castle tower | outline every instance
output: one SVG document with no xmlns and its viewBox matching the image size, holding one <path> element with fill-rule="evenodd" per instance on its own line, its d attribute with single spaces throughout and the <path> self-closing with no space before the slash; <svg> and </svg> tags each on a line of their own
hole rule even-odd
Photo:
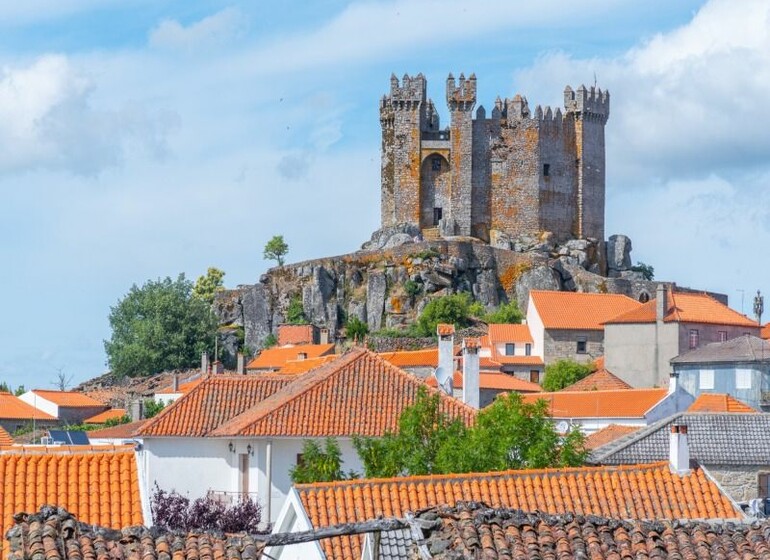
<svg viewBox="0 0 770 560">
<path fill-rule="evenodd" d="M 413 77 L 404 75 L 400 83 L 395 75 L 391 76 L 390 94 L 383 97 L 380 102 L 380 119 L 382 128 L 381 193 L 381 214 L 382 228 L 402 223 L 420 224 L 419 194 L 420 190 L 420 148 L 422 128 L 428 125 L 428 117 L 426 91 L 426 80 L 421 73 Z"/>
<path fill-rule="evenodd" d="M 462 73 L 457 84 L 451 73 L 446 81 L 446 98 L 451 117 L 450 132 L 450 149 L 451 191 L 450 213 L 446 224 L 450 234 L 470 236 L 473 199 L 472 195 L 473 123 L 473 109 L 475 105 L 477 92 L 476 77 L 472 73 L 467 81 Z"/>
<path fill-rule="evenodd" d="M 575 146 L 575 159 L 577 171 L 576 184 L 576 237 L 582 238 L 591 237 L 604 241 L 605 181 L 605 126 L 609 116 L 610 102 L 609 92 L 593 87 L 588 89 L 582 84 L 575 92 L 568 86 L 564 90 L 565 118 L 574 122 Z"/>
</svg>

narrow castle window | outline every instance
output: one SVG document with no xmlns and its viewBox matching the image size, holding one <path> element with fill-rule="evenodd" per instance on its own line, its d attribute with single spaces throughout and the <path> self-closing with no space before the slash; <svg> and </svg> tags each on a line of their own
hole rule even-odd
<svg viewBox="0 0 770 560">
<path fill-rule="evenodd" d="M 543 165 L 543 175 L 546 177 L 550 176 L 550 164 L 547 164 L 547 163 Z"/>
<path fill-rule="evenodd" d="M 431 162 L 433 171 L 440 171 L 441 169 L 441 158 L 439 157 L 433 157 Z"/>
</svg>

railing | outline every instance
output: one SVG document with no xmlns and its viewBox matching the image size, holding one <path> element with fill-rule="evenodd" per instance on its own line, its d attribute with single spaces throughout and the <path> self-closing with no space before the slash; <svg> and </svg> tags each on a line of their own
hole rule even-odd
<svg viewBox="0 0 770 560">
<path fill-rule="evenodd" d="M 245 500 L 258 501 L 258 494 L 254 492 L 220 491 L 208 490 L 207 494 L 207 498 L 215 502 L 227 505 L 232 505 Z"/>
<path fill-rule="evenodd" d="M 422 132 L 422 140 L 450 140 L 450 131 L 446 130 L 441 131 L 428 131 Z"/>
</svg>

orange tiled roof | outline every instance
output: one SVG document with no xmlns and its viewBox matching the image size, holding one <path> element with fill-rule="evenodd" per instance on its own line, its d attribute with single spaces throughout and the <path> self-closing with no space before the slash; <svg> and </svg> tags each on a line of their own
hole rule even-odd
<svg viewBox="0 0 770 560">
<path fill-rule="evenodd" d="M 84 424 L 102 424 L 110 420 L 123 418 L 127 414 L 127 410 L 118 408 L 116 409 L 110 409 L 100 413 L 88 418 L 83 421 Z"/>
<path fill-rule="evenodd" d="M 83 393 L 74 391 L 60 391 L 35 389 L 31 391 L 40 397 L 63 407 L 78 408 L 106 406 L 104 404 L 94 399 Z"/>
<path fill-rule="evenodd" d="M 605 360 L 605 356 L 599 356 L 593 362 L 596 369 L 597 370 L 605 369 L 604 368 Z"/>
<path fill-rule="evenodd" d="M 499 354 L 498 353 L 494 359 L 502 365 L 522 365 L 543 366 L 544 363 L 541 357 L 537 356 L 516 356 L 518 355 L 510 356 Z"/>
<path fill-rule="evenodd" d="M 106 451 L 102 448 L 97 452 L 76 448 L 36 448 L 7 449 L 0 453 L 0 520 L 3 536 L 13 524 L 13 515 L 19 512 L 35 512 L 44 504 L 52 504 L 61 507 L 78 516 L 82 522 L 117 529 L 143 523 L 137 468 L 134 451 L 122 448 Z"/>
<path fill-rule="evenodd" d="M 0 418 L 4 419 L 23 420 L 37 420 L 56 421 L 56 418 L 40 410 L 35 408 L 13 395 L 7 392 L 0 392 Z"/>
<path fill-rule="evenodd" d="M 338 359 L 299 377 L 292 383 L 216 429 L 210 435 L 219 437 L 238 436 L 269 436 L 302 437 L 349 436 L 356 434 L 364 436 L 381 436 L 387 431 L 396 431 L 402 410 L 414 403 L 419 388 L 425 386 L 422 381 L 385 361 L 376 354 L 362 348 L 355 348 Z M 460 417 L 470 424 L 475 416 L 475 410 L 455 399 L 441 394 L 441 409 L 451 417 Z"/>
<path fill-rule="evenodd" d="M 739 400 L 727 394 L 713 393 L 701 393 L 696 399 L 688 408 L 688 412 L 727 412 L 746 413 L 757 412 L 756 410 Z"/>
<path fill-rule="evenodd" d="M 611 424 L 587 436 L 585 440 L 585 447 L 590 450 L 595 449 L 619 438 L 634 432 L 640 429 L 640 426 L 626 426 L 615 424 Z"/>
<path fill-rule="evenodd" d="M 699 323 L 759 328 L 759 324 L 754 321 L 723 304 L 707 294 L 674 292 L 669 291 L 667 298 L 668 308 L 664 318 L 665 322 Z M 605 324 L 640 323 L 650 323 L 656 321 L 656 300 L 653 299 L 637 308 L 607 320 Z"/>
<path fill-rule="evenodd" d="M 760 337 L 766 340 L 770 339 L 770 321 L 763 326 L 762 327 L 760 333 Z"/>
<path fill-rule="evenodd" d="M 295 485 L 305 512 L 314 528 L 384 517 L 402 517 L 408 512 L 439 505 L 452 506 L 461 501 L 482 502 L 494 508 L 501 507 L 521 509 L 530 512 L 591 514 L 622 519 L 658 520 L 662 519 L 741 518 L 742 514 L 701 469 L 694 469 L 687 477 L 671 473 L 667 462 L 633 466 L 509 471 L 492 473 L 439 475 Z M 361 557 L 363 537 L 328 538 L 320 541 L 327 558 L 357 560 Z"/>
<path fill-rule="evenodd" d="M 199 385 L 203 381 L 204 377 L 199 377 L 199 378 L 181 383 L 178 385 L 178 389 L 176 390 L 173 389 L 173 385 L 168 386 L 156 392 L 155 394 L 176 394 L 178 393 L 185 394 Z"/>
<path fill-rule="evenodd" d="M 144 419 L 142 420 L 136 421 L 96 430 L 89 431 L 88 435 L 90 439 L 130 439 L 135 437 L 137 431 L 149 421 L 149 419 Z"/>
<path fill-rule="evenodd" d="M 295 375 L 305 373 L 339 357 L 337 354 L 333 354 L 314 358 L 310 358 L 303 360 L 289 360 L 276 372 L 285 375 Z"/>
<path fill-rule="evenodd" d="M 137 436 L 189 436 L 194 437 L 205 436 L 223 423 L 249 409 L 259 402 L 293 382 L 296 378 L 272 374 L 258 374 L 260 375 L 212 376 L 206 379 L 194 389 L 167 407 L 138 430 Z"/>
<path fill-rule="evenodd" d="M 446 336 L 451 335 L 455 333 L 455 326 L 452 324 L 437 324 L 437 334 L 440 336 Z"/>
<path fill-rule="evenodd" d="M 525 402 L 534 402 L 540 399 L 545 399 L 549 403 L 548 413 L 555 418 L 641 418 L 650 409 L 667 395 L 668 390 L 664 388 L 644 388 L 636 389 L 593 391 L 562 391 L 523 396 Z"/>
<path fill-rule="evenodd" d="M 300 345 L 268 348 L 264 350 L 247 364 L 247 369 L 280 369 L 287 361 L 299 359 L 300 354 L 305 354 L 307 358 L 314 358 L 334 353 L 334 344 L 309 344 L 307 345 Z"/>
<path fill-rule="evenodd" d="M 510 391 L 526 393 L 538 392 L 542 392 L 542 388 L 538 384 L 525 380 L 520 379 L 512 375 L 503 373 L 480 372 L 479 377 L 479 383 L 480 389 L 490 389 L 504 391 Z M 462 388 L 463 384 L 463 374 L 459 371 L 455 371 L 453 375 L 453 388 L 458 389 Z M 436 377 L 432 375 L 425 379 L 427 385 L 434 388 L 438 387 L 438 383 Z"/>
<path fill-rule="evenodd" d="M 314 326 L 309 324 L 303 325 L 299 325 L 283 324 L 278 326 L 277 332 L 278 346 L 304 344 L 313 344 Z"/>
<path fill-rule="evenodd" d="M 530 297 L 543 323 L 545 329 L 562 329 L 603 330 L 605 322 L 621 314 L 636 309 L 642 305 L 638 301 L 621 294 L 589 293 L 531 290 Z"/>
<path fill-rule="evenodd" d="M 0 447 L 4 447 L 13 445 L 15 443 L 11 435 L 0 425 Z"/>
<path fill-rule="evenodd" d="M 633 387 L 607 370 L 602 368 L 590 374 L 584 378 L 565 388 L 561 391 L 584 391 L 607 390 L 619 390 L 630 389 Z"/>
<path fill-rule="evenodd" d="M 515 343 L 519 342 L 524 343 L 533 343 L 533 339 L 530 332 L 528 325 L 524 324 L 488 324 L 488 336 L 491 344 L 506 343 Z"/>
<path fill-rule="evenodd" d="M 409 351 L 401 351 L 385 352 L 378 355 L 396 367 L 438 367 L 438 347 L 431 347 L 431 348 Z"/>
</svg>

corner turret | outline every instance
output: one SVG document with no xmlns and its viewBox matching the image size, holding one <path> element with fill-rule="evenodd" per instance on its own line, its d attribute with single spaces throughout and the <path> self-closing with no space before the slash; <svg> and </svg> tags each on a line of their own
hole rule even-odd
<svg viewBox="0 0 770 560">
<path fill-rule="evenodd" d="M 608 91 L 603 91 L 599 88 L 593 86 L 589 89 L 582 85 L 574 92 L 568 85 L 564 91 L 564 105 L 567 112 L 577 113 L 581 116 L 593 118 L 600 121 L 605 125 L 609 116 L 610 110 L 610 95 Z"/>
<path fill-rule="evenodd" d="M 454 76 L 450 73 L 447 79 L 446 86 L 446 97 L 448 106 L 451 111 L 462 110 L 471 111 L 475 105 L 477 98 L 477 87 L 475 74 L 471 74 L 467 81 L 463 74 L 460 74 L 458 83 L 455 82 Z"/>
</svg>

